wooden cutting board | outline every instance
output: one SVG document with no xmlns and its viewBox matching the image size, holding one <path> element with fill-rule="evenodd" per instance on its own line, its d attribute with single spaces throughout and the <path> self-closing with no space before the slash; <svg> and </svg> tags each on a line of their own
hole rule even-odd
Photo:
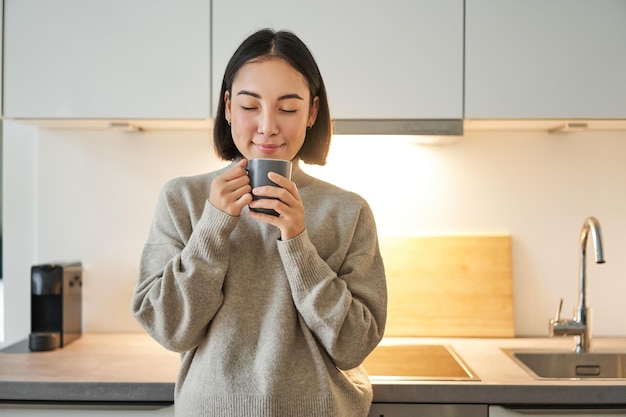
<svg viewBox="0 0 626 417">
<path fill-rule="evenodd" d="M 380 237 L 380 247 L 387 275 L 388 295 L 388 317 L 385 337 L 514 337 L 511 243 L 510 236 L 438 236 L 416 237 Z"/>
</svg>

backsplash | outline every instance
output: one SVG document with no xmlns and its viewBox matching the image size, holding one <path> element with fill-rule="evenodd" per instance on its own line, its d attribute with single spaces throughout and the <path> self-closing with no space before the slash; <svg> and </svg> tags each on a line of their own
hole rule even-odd
<svg viewBox="0 0 626 417">
<path fill-rule="evenodd" d="M 626 292 L 626 280 L 622 277 L 626 264 L 626 195 L 621 191 L 626 174 L 626 136 L 625 132 L 581 133 L 554 136 L 545 132 L 493 131 L 489 132 L 468 132 L 454 144 L 439 146 L 416 145 L 400 137 L 334 137 L 327 167 L 303 167 L 306 171 L 363 195 L 373 208 L 381 235 L 509 234 L 512 238 L 515 334 L 519 336 L 547 336 L 548 319 L 554 315 L 559 297 L 564 297 L 563 317 L 569 316 L 577 301 L 578 235 L 584 218 L 594 214 L 603 225 L 606 265 L 588 265 L 590 306 L 594 309 L 594 335 L 626 335 L 618 293 Z M 5 292 L 8 288 L 6 325 L 9 338 L 28 333 L 26 294 L 30 264 L 54 261 L 83 261 L 84 271 L 84 326 L 86 331 L 141 331 L 130 314 L 130 302 L 134 288 L 139 256 L 151 222 L 159 190 L 170 177 L 205 172 L 225 165 L 214 156 L 210 136 L 206 131 L 125 133 L 97 131 L 39 129 L 5 121 Z M 13 185 L 11 178 L 23 178 L 20 187 Z"/>
</svg>

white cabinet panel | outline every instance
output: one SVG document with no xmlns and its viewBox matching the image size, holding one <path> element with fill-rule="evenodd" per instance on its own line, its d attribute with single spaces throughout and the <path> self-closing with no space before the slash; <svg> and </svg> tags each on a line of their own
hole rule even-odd
<svg viewBox="0 0 626 417">
<path fill-rule="evenodd" d="M 467 417 L 487 417 L 488 411 L 486 405 L 480 404 L 421 404 L 399 403 L 373 403 L 370 410 L 368 417 Z"/>
<path fill-rule="evenodd" d="M 622 0 L 466 0 L 466 13 L 465 118 L 626 118 L 626 2 Z"/>
<path fill-rule="evenodd" d="M 206 118 L 210 115 L 210 0 L 183 0 L 174 2 L 165 0 L 5 0 L 4 116 L 19 118 L 164 118 L 173 119 Z"/>
<path fill-rule="evenodd" d="M 244 38 L 256 30 L 265 27 L 294 31 L 310 48 L 320 67 L 329 95 L 332 116 L 336 119 L 397 118 L 441 119 L 462 117 L 463 65 L 463 0 L 366 1 L 358 0 L 326 0 L 305 4 L 291 0 L 246 1 L 214 0 L 213 5 L 213 42 L 212 51 L 213 91 L 218 94 L 227 61 Z M 213 114 L 217 103 L 214 99 Z"/>
<path fill-rule="evenodd" d="M 159 407 L 147 406 L 111 406 L 103 405 L 99 406 L 95 405 L 91 406 L 87 405 L 83 406 L 77 405 L 40 405 L 24 404 L 16 405 L 6 404 L 4 405 L 0 404 L 0 414 L 4 417 L 81 417 L 85 416 L 94 417 L 107 417 L 111 416 L 120 417 L 174 417 L 174 406 Z"/>
<path fill-rule="evenodd" d="M 598 407 L 599 408 L 585 408 L 559 409 L 555 408 L 537 409 L 522 409 L 518 410 L 506 408 L 499 406 L 489 406 L 489 417 L 575 417 L 624 417 L 626 413 L 624 409 L 615 410 Z"/>
</svg>

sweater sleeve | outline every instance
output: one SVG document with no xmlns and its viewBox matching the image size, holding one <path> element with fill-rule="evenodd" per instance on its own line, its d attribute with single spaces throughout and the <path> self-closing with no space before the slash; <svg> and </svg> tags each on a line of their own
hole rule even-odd
<svg viewBox="0 0 626 417">
<path fill-rule="evenodd" d="M 193 226 L 187 215 L 183 214 L 187 210 L 179 199 L 168 198 L 164 190 L 159 200 L 148 240 L 141 255 L 138 280 L 131 307 L 134 317 L 153 338 L 167 349 L 178 352 L 188 351 L 196 347 L 206 333 L 208 325 L 222 304 L 223 298 L 222 288 L 229 261 L 228 246 L 229 236 L 239 218 L 230 216 L 214 207 L 207 200 L 197 222 Z"/>
<path fill-rule="evenodd" d="M 386 281 L 383 263 L 379 252 L 377 234 L 373 216 L 368 206 L 364 206 L 361 210 L 353 235 L 344 237 L 350 240 L 349 249 L 339 271 L 335 272 L 318 254 L 306 231 L 294 239 L 279 243 L 279 251 L 283 260 L 296 306 L 307 326 L 313 333 L 338 368 L 345 370 L 357 367 L 382 339 L 386 322 L 387 300 Z"/>
</svg>

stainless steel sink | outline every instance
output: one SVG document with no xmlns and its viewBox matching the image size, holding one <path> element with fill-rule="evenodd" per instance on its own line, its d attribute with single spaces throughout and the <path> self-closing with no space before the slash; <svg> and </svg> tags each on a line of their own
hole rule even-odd
<svg viewBox="0 0 626 417">
<path fill-rule="evenodd" d="M 566 352 L 527 350 L 503 349 L 510 357 L 528 373 L 536 379 L 607 379 L 611 380 L 626 379 L 626 352 L 592 352 L 578 353 L 571 351 Z"/>
</svg>

